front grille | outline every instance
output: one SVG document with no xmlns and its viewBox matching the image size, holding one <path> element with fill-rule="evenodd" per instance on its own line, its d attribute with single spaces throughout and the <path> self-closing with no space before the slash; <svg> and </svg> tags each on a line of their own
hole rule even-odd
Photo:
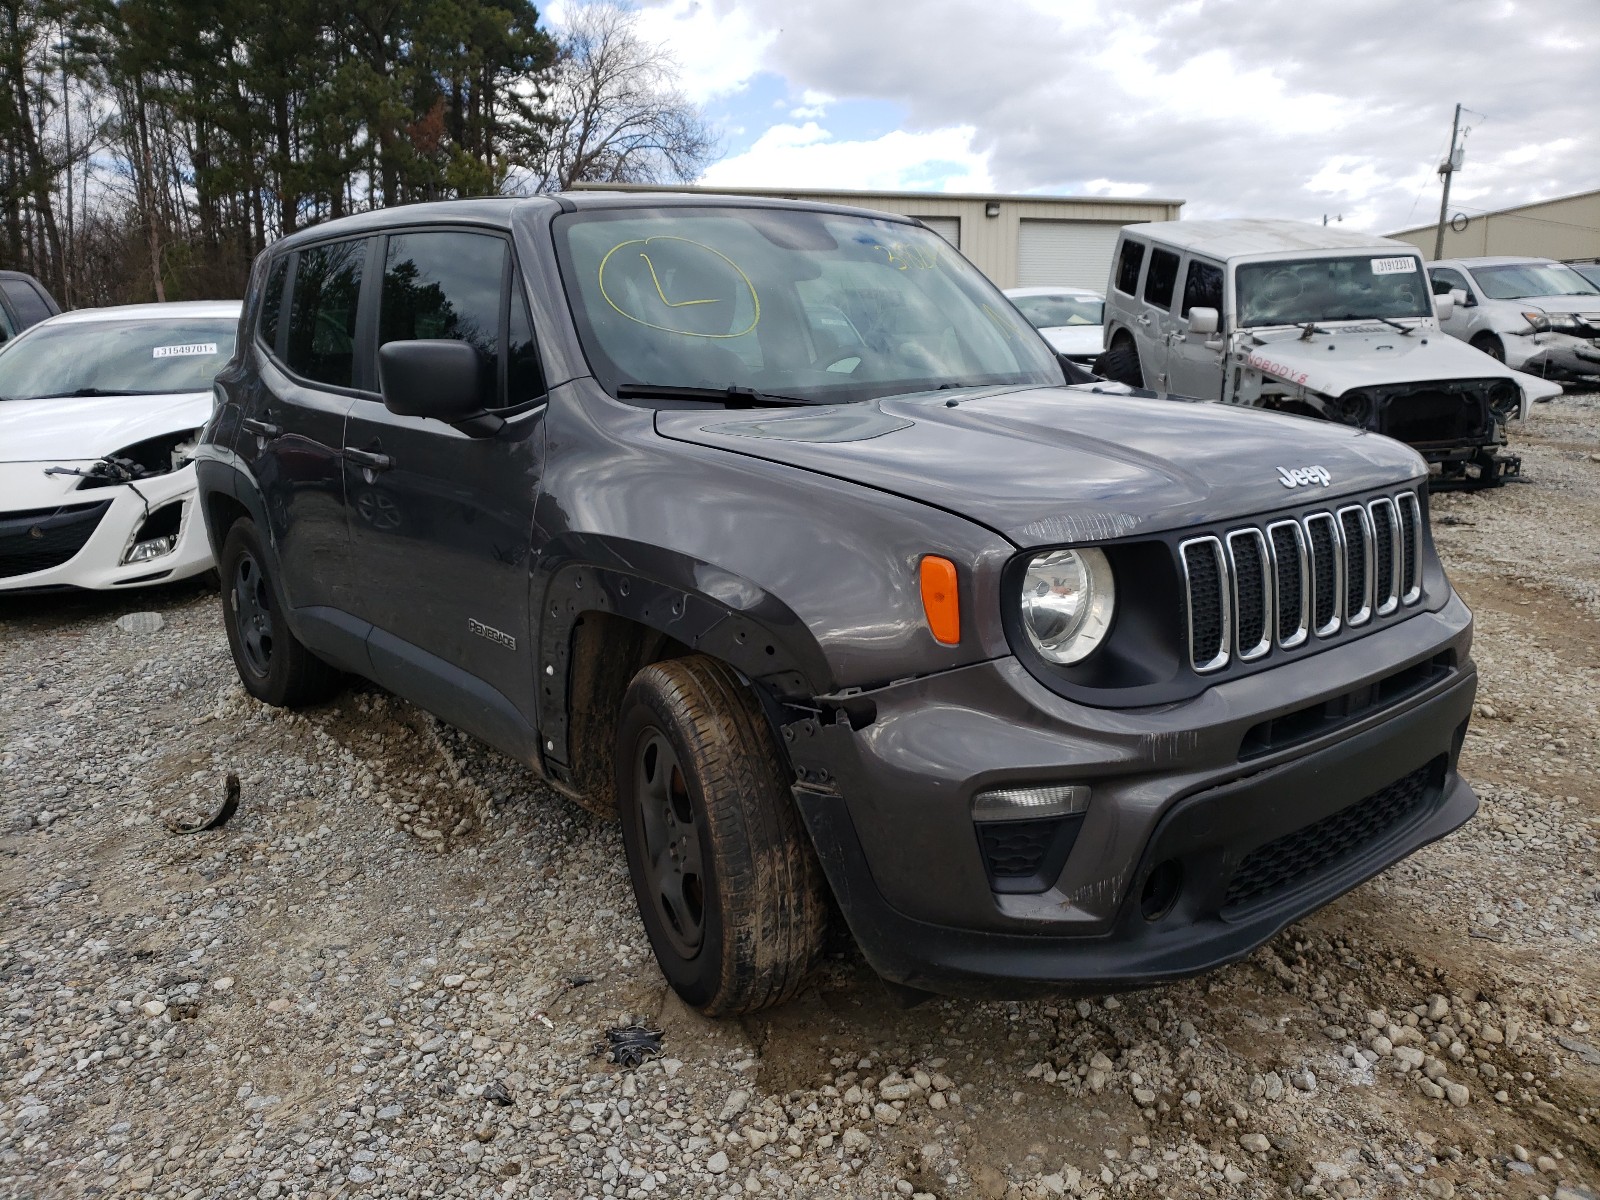
<svg viewBox="0 0 1600 1200">
<path fill-rule="evenodd" d="M 1478 440 L 1487 437 L 1492 424 L 1491 410 L 1487 398 L 1489 381 L 1468 381 L 1454 386 L 1422 385 L 1414 390 L 1399 388 L 1386 389 L 1388 394 L 1381 410 L 1378 432 L 1408 443 L 1420 445 Z"/>
<path fill-rule="evenodd" d="M 1441 763 L 1436 760 L 1350 806 L 1254 850 L 1245 857 L 1230 882 L 1223 905 L 1224 913 L 1247 905 L 1330 868 L 1389 834 L 1426 807 L 1442 776 Z"/>
<path fill-rule="evenodd" d="M 1216 672 L 1235 660 L 1249 663 L 1276 649 L 1289 650 L 1313 638 L 1329 638 L 1347 626 L 1359 626 L 1421 600 L 1421 509 L 1416 493 L 1408 492 L 1330 511 L 1314 511 L 1298 519 L 1280 520 L 1262 529 L 1251 524 L 1227 532 L 1223 538 L 1205 535 L 1180 544 L 1190 664 L 1198 673 Z"/>
<path fill-rule="evenodd" d="M 110 505 L 110 500 L 101 503 L 0 514 L 0 578 L 12 578 L 54 568 L 70 560 L 91 537 Z"/>
</svg>

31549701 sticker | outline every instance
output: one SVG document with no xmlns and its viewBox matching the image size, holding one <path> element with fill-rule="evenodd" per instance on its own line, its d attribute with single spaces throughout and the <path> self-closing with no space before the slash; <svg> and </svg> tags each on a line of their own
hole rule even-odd
<svg viewBox="0 0 1600 1200">
<path fill-rule="evenodd" d="M 1376 258 L 1371 260 L 1371 270 L 1373 275 L 1405 274 L 1417 273 L 1417 260 L 1410 256 L 1398 256 L 1400 257 Z"/>
<path fill-rule="evenodd" d="M 218 351 L 218 343 L 194 343 L 188 344 L 165 346 L 157 346 L 152 348 L 152 357 L 157 359 L 171 357 L 216 355 Z"/>
</svg>

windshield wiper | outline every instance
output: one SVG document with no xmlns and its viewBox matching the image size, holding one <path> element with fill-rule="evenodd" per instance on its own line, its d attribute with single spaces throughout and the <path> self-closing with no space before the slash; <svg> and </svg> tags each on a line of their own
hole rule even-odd
<svg viewBox="0 0 1600 1200">
<path fill-rule="evenodd" d="M 162 390 L 104 389 L 93 387 L 84 387 L 75 390 L 32 397 L 34 399 L 79 398 L 93 398 L 166 394 Z"/>
<path fill-rule="evenodd" d="M 1418 327 L 1404 325 L 1392 319 L 1381 316 L 1375 316 L 1370 319 L 1376 320 L 1393 328 L 1398 330 L 1405 335 L 1413 335 Z M 1369 319 L 1352 317 L 1346 319 Z"/>
<path fill-rule="evenodd" d="M 730 407 L 783 407 L 816 403 L 803 397 L 774 394 L 736 385 L 720 388 L 649 384 L 645 383 L 622 383 L 616 388 L 617 399 L 709 400 L 723 403 Z"/>
</svg>

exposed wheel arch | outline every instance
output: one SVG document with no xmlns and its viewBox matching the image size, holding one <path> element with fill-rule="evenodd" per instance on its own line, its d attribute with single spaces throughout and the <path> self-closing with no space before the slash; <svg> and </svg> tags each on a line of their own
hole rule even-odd
<svg viewBox="0 0 1600 1200">
<path fill-rule="evenodd" d="M 1485 332 L 1473 336 L 1470 345 L 1498 361 L 1503 363 L 1505 359 L 1504 345 L 1501 339 L 1493 333 Z"/>
</svg>

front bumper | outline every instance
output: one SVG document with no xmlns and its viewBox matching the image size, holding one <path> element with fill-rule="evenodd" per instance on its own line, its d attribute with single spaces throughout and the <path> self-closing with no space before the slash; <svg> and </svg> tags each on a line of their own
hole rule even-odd
<svg viewBox="0 0 1600 1200">
<path fill-rule="evenodd" d="M 1509 334 L 1502 337 L 1506 364 L 1513 369 L 1540 376 L 1586 375 L 1600 374 L 1600 338 L 1592 339 L 1564 333 Z"/>
<path fill-rule="evenodd" d="M 8 464 L 4 481 L 20 486 L 0 486 L 0 593 L 76 588 L 110 590 L 169 582 L 192 577 L 211 567 L 213 562 L 196 499 L 196 476 L 193 464 L 167 474 L 138 481 L 136 488 L 123 484 L 77 491 L 78 478 L 70 476 L 43 477 L 44 464 Z M 130 563 L 122 562 L 149 514 L 173 504 L 181 505 L 176 544 L 172 550 L 156 558 Z"/>
<path fill-rule="evenodd" d="M 872 967 L 893 982 L 931 991 L 980 995 L 1119 990 L 1186 976 L 1241 958 L 1278 931 L 1470 818 L 1478 802 L 1454 770 L 1475 690 L 1468 611 L 1454 596 L 1447 606 L 1330 651 L 1213 687 L 1192 701 L 1159 709 L 1114 712 L 1075 705 L 1043 689 L 1012 659 L 990 662 L 851 698 L 837 720 L 798 722 L 784 729 L 801 780 L 794 792 L 842 910 Z M 971 795 L 989 787 L 1056 782 L 1088 783 L 1093 798 L 1059 878 L 1042 893 L 1001 895 L 992 888 L 970 814 Z M 1328 732 L 1240 762 L 1247 735 L 1267 721 L 1380 684 L 1402 670 L 1445 659 L 1454 664 L 1405 696 Z M 1149 889 L 1158 872 L 1182 882 L 1155 919 L 1147 919 Z M 1389 803 L 1391 785 L 1408 780 L 1404 804 Z"/>
</svg>

